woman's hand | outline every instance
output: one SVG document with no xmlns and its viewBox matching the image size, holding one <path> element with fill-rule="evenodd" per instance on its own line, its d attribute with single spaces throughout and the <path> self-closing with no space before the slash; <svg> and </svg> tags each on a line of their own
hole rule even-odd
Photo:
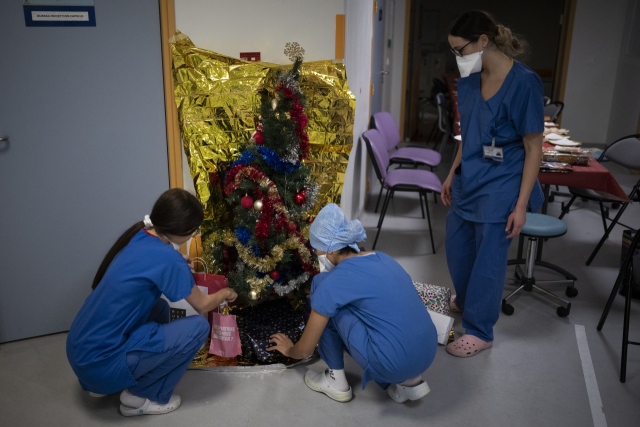
<svg viewBox="0 0 640 427">
<path fill-rule="evenodd" d="M 194 269 L 195 268 L 195 264 L 193 258 L 192 259 L 189 255 L 183 254 L 182 255 L 185 259 L 190 268 Z"/>
<path fill-rule="evenodd" d="M 507 226 L 505 231 L 508 233 L 507 239 L 509 239 L 518 236 L 526 222 L 526 209 L 519 207 L 517 204 L 515 208 L 511 213 L 508 218 Z"/>
<path fill-rule="evenodd" d="M 449 175 L 445 181 L 442 185 L 441 190 L 441 199 L 444 205 L 447 206 L 452 204 L 452 198 L 451 189 L 454 176 L 453 174 L 449 174 Z"/>
<path fill-rule="evenodd" d="M 225 299 L 225 300 L 227 303 L 231 303 L 235 301 L 238 295 L 237 294 L 234 290 L 230 288 L 226 288 L 228 291 L 228 295 Z"/>
<path fill-rule="evenodd" d="M 281 354 L 287 357 L 291 357 L 290 354 L 291 350 L 294 346 L 293 342 L 285 335 L 281 333 L 276 333 L 278 334 L 271 335 L 270 343 L 274 343 L 272 347 L 265 349 L 268 351 L 278 350 Z"/>
</svg>

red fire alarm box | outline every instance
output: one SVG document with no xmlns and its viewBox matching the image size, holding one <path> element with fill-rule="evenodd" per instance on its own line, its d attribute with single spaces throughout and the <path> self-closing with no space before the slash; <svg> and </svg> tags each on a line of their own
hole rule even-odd
<svg viewBox="0 0 640 427">
<path fill-rule="evenodd" d="M 240 55 L 240 59 L 247 61 L 253 62 L 257 62 L 261 60 L 260 57 L 260 52 L 241 52 Z"/>
</svg>

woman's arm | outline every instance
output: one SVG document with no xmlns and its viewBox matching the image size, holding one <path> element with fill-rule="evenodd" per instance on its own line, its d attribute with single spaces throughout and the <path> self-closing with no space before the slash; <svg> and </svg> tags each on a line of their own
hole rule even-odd
<svg viewBox="0 0 640 427">
<path fill-rule="evenodd" d="M 451 188 L 455 173 L 455 171 L 461 163 L 462 153 L 462 141 L 459 142 L 460 145 L 452 166 L 448 176 L 441 188 L 441 198 L 445 206 L 452 204 L 452 199 Z"/>
<path fill-rule="evenodd" d="M 315 348 L 330 318 L 319 313 L 312 309 L 309 320 L 299 341 L 294 346 L 290 339 L 285 335 L 281 333 L 272 335 L 270 342 L 275 344 L 266 351 L 277 350 L 285 356 L 295 359 L 303 359 L 313 354 Z"/>
<path fill-rule="evenodd" d="M 207 313 L 219 306 L 225 301 L 231 303 L 237 298 L 237 294 L 232 288 L 224 288 L 212 295 L 204 295 L 197 285 L 194 285 L 190 295 L 184 299 L 199 313 L 202 314 Z"/>
<path fill-rule="evenodd" d="M 506 229 L 509 234 L 506 238 L 512 238 L 518 236 L 526 221 L 526 210 L 531 192 L 538 176 L 542 154 L 543 136 L 542 132 L 528 133 L 523 137 L 525 152 L 525 158 L 519 197 L 514 210 L 509 216 Z"/>
</svg>

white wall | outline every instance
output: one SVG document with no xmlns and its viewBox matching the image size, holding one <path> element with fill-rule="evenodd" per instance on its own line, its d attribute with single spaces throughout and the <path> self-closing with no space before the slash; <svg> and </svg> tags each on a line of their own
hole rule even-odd
<svg viewBox="0 0 640 427">
<path fill-rule="evenodd" d="M 253 0 L 175 0 L 176 28 L 190 37 L 196 46 L 229 56 L 238 58 L 240 52 L 261 52 L 261 61 L 279 64 L 287 64 L 291 62 L 283 53 L 285 44 L 289 42 L 298 42 L 305 50 L 305 61 L 333 59 L 335 52 L 335 15 L 344 13 L 344 0 L 281 0 L 277 1 Z"/>
<path fill-rule="evenodd" d="M 387 15 L 385 22 L 385 28 L 386 40 L 391 39 L 391 48 L 385 43 L 384 64 L 385 71 L 389 72 L 384 81 L 383 86 L 382 110 L 390 112 L 399 127 L 400 125 L 400 119 L 402 99 L 402 89 L 404 48 L 405 16 L 408 0 L 388 0 L 385 4 Z"/>
<path fill-rule="evenodd" d="M 343 189 L 341 206 L 349 220 L 359 216 L 364 206 L 366 187 L 366 173 L 367 163 L 366 148 L 360 136 L 368 129 L 369 117 L 371 72 L 371 52 L 373 32 L 373 0 L 346 0 L 345 4 L 346 22 L 345 45 L 345 65 L 350 89 L 356 98 L 356 102 L 354 126 L 354 142 L 345 176 L 345 184 Z"/>
<path fill-rule="evenodd" d="M 618 63 L 617 75 L 614 89 L 606 142 L 610 143 L 623 136 L 636 133 L 640 116 L 640 55 L 637 48 L 640 44 L 640 0 L 633 0 L 629 2 L 621 53 Z M 636 54 L 632 51 L 634 45 Z M 633 23 L 635 26 L 632 31 Z M 627 50 L 628 46 L 632 49 Z"/>
<path fill-rule="evenodd" d="M 623 39 L 623 32 L 627 9 L 628 0 L 600 0 L 596 1 L 580 0 L 577 3 L 564 102 L 565 106 L 562 116 L 562 126 L 570 130 L 573 138 L 582 142 L 603 144 L 607 141 L 618 67 Z"/>
</svg>

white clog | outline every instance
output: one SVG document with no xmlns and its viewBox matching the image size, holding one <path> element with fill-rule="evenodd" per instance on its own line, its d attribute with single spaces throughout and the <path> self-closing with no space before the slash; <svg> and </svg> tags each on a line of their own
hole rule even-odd
<svg viewBox="0 0 640 427">
<path fill-rule="evenodd" d="M 423 381 L 417 385 L 412 387 L 399 385 L 400 384 L 391 384 L 387 389 L 388 394 L 395 402 L 399 403 L 403 403 L 408 400 L 414 401 L 418 400 L 426 395 L 430 392 L 430 389 L 425 381 Z"/>
</svg>

